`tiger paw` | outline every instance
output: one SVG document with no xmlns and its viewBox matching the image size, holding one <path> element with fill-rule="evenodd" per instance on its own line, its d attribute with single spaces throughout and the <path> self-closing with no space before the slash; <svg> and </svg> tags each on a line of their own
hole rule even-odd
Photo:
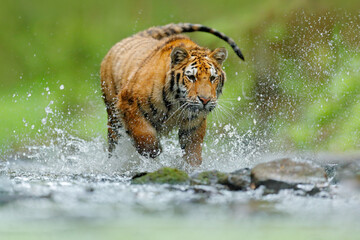
<svg viewBox="0 0 360 240">
<path fill-rule="evenodd" d="M 136 148 L 139 154 L 148 158 L 154 158 L 161 154 L 162 150 L 161 145 L 158 143 L 152 144 L 146 143 L 142 143 L 140 144 L 136 144 Z"/>
</svg>

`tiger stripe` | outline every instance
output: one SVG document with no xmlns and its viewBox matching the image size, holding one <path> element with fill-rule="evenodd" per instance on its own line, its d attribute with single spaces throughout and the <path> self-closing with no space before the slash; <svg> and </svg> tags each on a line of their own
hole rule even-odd
<svg viewBox="0 0 360 240">
<path fill-rule="evenodd" d="M 169 132 L 175 128 L 179 129 L 179 141 L 184 153 L 183 157 L 185 161 L 194 166 L 201 164 L 202 143 L 205 135 L 206 123 L 206 116 L 217 106 L 217 100 L 221 94 L 226 76 L 221 66 L 227 57 L 227 52 L 224 47 L 212 50 L 199 46 L 186 36 L 180 35 L 182 33 L 199 31 L 210 33 L 228 43 L 240 58 L 244 59 L 240 50 L 233 40 L 224 34 L 212 28 L 197 24 L 180 23 L 150 28 L 123 40 L 113 46 L 102 61 L 101 66 L 101 85 L 104 100 L 108 115 L 108 132 L 109 152 L 113 151 L 115 145 L 120 137 L 119 128 L 123 127 L 125 131 L 132 139 L 135 147 L 140 154 L 147 157 L 155 157 L 161 153 L 160 136 Z"/>
</svg>

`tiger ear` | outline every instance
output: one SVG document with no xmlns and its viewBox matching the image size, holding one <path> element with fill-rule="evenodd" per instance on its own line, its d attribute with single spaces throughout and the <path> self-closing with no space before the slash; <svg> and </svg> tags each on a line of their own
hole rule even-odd
<svg viewBox="0 0 360 240">
<path fill-rule="evenodd" d="M 176 47 L 172 50 L 171 55 L 171 63 L 173 64 L 177 64 L 181 62 L 190 56 L 187 50 L 181 47 Z"/>
<path fill-rule="evenodd" d="M 228 55 L 228 53 L 226 49 L 222 47 L 220 48 L 218 48 L 213 51 L 210 55 L 210 57 L 211 57 L 217 61 L 220 65 L 225 61 Z"/>
</svg>

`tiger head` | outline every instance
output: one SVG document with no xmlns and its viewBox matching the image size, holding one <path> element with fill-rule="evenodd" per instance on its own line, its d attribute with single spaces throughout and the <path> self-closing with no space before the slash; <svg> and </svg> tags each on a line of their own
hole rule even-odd
<svg viewBox="0 0 360 240">
<path fill-rule="evenodd" d="M 213 110 L 217 104 L 217 100 L 222 91 L 225 79 L 225 73 L 222 69 L 222 63 L 227 59 L 227 52 L 225 48 L 218 48 L 213 51 L 202 48 L 197 48 L 188 50 L 181 47 L 175 47 L 171 53 L 171 72 L 172 74 L 170 84 L 171 91 L 175 94 L 175 99 L 177 99 L 183 107 L 195 114 L 202 112 L 207 113 Z"/>
</svg>

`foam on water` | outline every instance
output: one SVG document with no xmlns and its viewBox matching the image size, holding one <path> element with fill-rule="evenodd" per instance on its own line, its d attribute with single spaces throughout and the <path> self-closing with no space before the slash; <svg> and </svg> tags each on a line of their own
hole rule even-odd
<svg viewBox="0 0 360 240">
<path fill-rule="evenodd" d="M 182 158 L 182 152 L 175 132 L 166 137 L 161 138 L 161 143 L 163 147 L 163 152 L 158 157 L 154 159 L 143 157 L 137 152 L 128 136 L 124 134 L 110 158 L 107 149 L 107 142 L 102 137 L 98 137 L 88 140 L 83 139 L 69 134 L 66 130 L 58 128 L 52 129 L 56 136 L 48 143 L 41 145 L 27 145 L 22 153 L 16 153 L 12 158 L 16 161 L 9 161 L 13 168 L 17 168 L 17 171 L 23 171 L 27 172 L 64 174 L 95 173 L 132 175 L 137 172 L 154 171 L 162 167 L 172 167 L 182 169 L 190 172 L 208 170 L 233 171 L 245 167 L 250 167 L 255 156 L 259 155 L 255 146 L 245 143 L 246 136 L 240 136 L 236 129 L 229 124 L 224 128 L 226 132 L 216 135 L 208 133 L 207 141 L 204 145 L 203 150 L 203 164 L 198 168 L 192 168 L 186 164 Z M 22 162 L 22 164 L 16 164 L 16 162 Z"/>
</svg>

